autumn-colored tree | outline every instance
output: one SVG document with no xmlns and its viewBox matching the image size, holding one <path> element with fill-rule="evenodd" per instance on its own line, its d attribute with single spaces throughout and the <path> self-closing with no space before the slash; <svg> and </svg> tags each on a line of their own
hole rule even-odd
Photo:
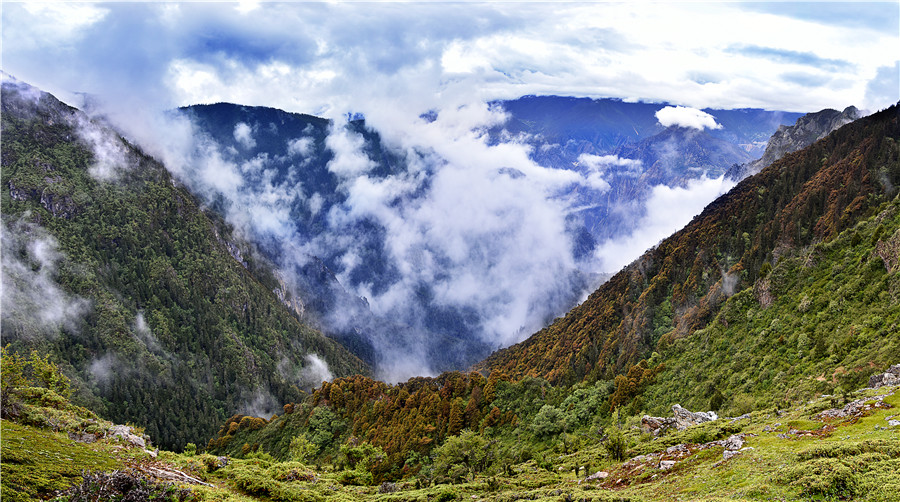
<svg viewBox="0 0 900 502">
<path fill-rule="evenodd" d="M 334 383 L 331 387 L 329 399 L 333 407 L 338 408 L 343 407 L 344 403 L 344 394 L 340 386 Z"/>
<path fill-rule="evenodd" d="M 457 435 L 463 429 L 465 416 L 464 411 L 463 403 L 462 399 L 457 397 L 452 401 L 450 409 L 448 428 L 448 435 Z"/>
</svg>

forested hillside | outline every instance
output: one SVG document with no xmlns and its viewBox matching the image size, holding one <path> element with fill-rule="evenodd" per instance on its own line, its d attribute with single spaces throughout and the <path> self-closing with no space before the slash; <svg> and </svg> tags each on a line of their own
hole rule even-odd
<svg viewBox="0 0 900 502">
<path fill-rule="evenodd" d="M 607 379 L 629 373 L 630 368 L 656 351 L 663 352 L 673 343 L 709 325 L 729 296 L 753 286 L 765 306 L 778 296 L 765 277 L 781 260 L 808 255 L 812 245 L 829 242 L 841 232 L 878 211 L 882 204 L 895 196 L 900 177 L 898 106 L 893 107 L 847 125 L 810 147 L 782 158 L 755 176 L 747 179 L 710 205 L 685 228 L 660 243 L 595 291 L 584 303 L 522 343 L 494 353 L 477 367 L 484 370 L 499 369 L 514 377 L 528 375 L 541 377 L 560 384 Z M 887 337 L 891 325 L 870 329 Z M 844 317 L 837 326 L 844 330 L 855 320 Z"/>
<path fill-rule="evenodd" d="M 253 459 L 263 455 L 333 467 L 341 484 L 366 485 L 405 480 L 407 489 L 452 483 L 486 483 L 475 491 L 488 492 L 510 486 L 531 487 L 539 467 L 553 473 L 582 465 L 606 465 L 647 451 L 676 459 L 745 429 L 766 434 L 781 426 L 785 411 L 820 395 L 832 396 L 797 414 L 790 427 L 816 429 L 821 409 L 846 403 L 855 390 L 866 386 L 871 375 L 900 360 L 900 200 L 891 184 L 900 178 L 898 111 L 896 107 L 849 126 L 750 179 L 711 206 L 687 228 L 661 244 L 612 281 L 635 280 L 619 302 L 608 304 L 609 319 L 626 308 L 632 313 L 620 344 L 615 329 L 603 332 L 611 358 L 580 374 L 586 352 L 571 349 L 574 336 L 563 330 L 579 323 L 587 329 L 603 319 L 585 309 L 611 293 L 605 285 L 584 305 L 528 341 L 487 360 L 491 372 L 447 373 L 437 378 L 417 378 L 393 386 L 362 377 L 337 379 L 324 384 L 304 401 L 285 404 L 284 413 L 271 419 L 237 415 L 225 422 L 208 444 L 209 452 Z M 762 453 L 746 462 L 765 461 L 768 470 L 789 462 L 793 473 L 748 493 L 854 494 L 879 500 L 878 483 L 864 485 L 862 473 L 850 483 L 842 474 L 817 479 L 819 463 L 796 465 L 798 444 L 787 441 L 775 451 Z M 670 481 L 653 481 L 666 469 L 654 462 L 646 474 L 633 468 L 650 457 L 638 457 L 615 468 L 627 485 L 643 486 L 643 495 L 668 493 L 670 483 L 688 483 L 682 490 L 740 490 L 725 480 L 700 489 L 687 482 L 686 469 L 709 469 L 710 480 L 724 475 L 712 454 L 699 454 Z M 674 403 L 741 419 L 715 421 L 699 431 L 669 434 L 656 443 L 648 431 L 638 432 L 642 414 L 668 416 Z M 716 260 L 731 263 L 707 283 L 702 271 Z M 898 450 L 888 442 L 877 462 L 895 466 Z M 829 438 L 836 425 L 828 421 L 821 432 L 809 433 L 812 439 Z M 654 305 L 649 303 L 655 287 L 669 292 Z M 598 480 L 609 488 L 624 489 L 620 482 Z M 858 472 L 881 469 L 874 459 Z M 869 414 L 856 411 L 847 424 Z M 818 205 L 799 211 L 800 201 Z M 697 261 L 683 262 L 692 252 Z"/>
<path fill-rule="evenodd" d="M 281 289 L 278 280 L 248 245 L 235 238 L 225 224 L 204 212 L 190 193 L 178 185 L 162 165 L 78 111 L 25 84 L 4 77 L 2 103 L 3 345 L 21 353 L 36 348 L 52 357 L 75 382 L 75 401 L 111 420 L 141 424 L 160 446 L 179 449 L 187 442 L 204 442 L 225 418 L 238 411 L 261 413 L 283 402 L 302 398 L 302 387 L 318 385 L 325 378 L 368 372 L 368 367 L 340 345 L 301 323 L 273 292 Z"/>
</svg>

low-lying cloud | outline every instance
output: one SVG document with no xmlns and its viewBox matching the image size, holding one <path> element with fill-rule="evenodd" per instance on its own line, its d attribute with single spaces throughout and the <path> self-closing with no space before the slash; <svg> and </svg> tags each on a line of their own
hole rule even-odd
<svg viewBox="0 0 900 502">
<path fill-rule="evenodd" d="M 134 161 L 119 136 L 112 130 L 89 119 L 81 113 L 76 113 L 73 118 L 75 129 L 80 138 L 90 149 L 93 154 L 93 161 L 88 170 L 89 174 L 96 179 L 102 181 L 113 181 L 117 179 L 121 172 L 128 169 L 133 165 Z"/>
<path fill-rule="evenodd" d="M 252 128 L 247 124 L 242 122 L 235 125 L 233 134 L 234 138 L 244 149 L 248 150 L 253 148 L 256 146 L 256 142 L 252 134 Z"/>
<path fill-rule="evenodd" d="M 68 293 L 61 288 L 56 280 L 59 267 L 66 259 L 54 237 L 43 228 L 26 220 L 27 213 L 23 219 L 12 221 L 4 219 L 2 231 L 2 307 L 5 328 L 13 328 L 4 330 L 3 336 L 11 338 L 20 337 L 31 340 L 41 337 L 55 337 L 63 330 L 77 334 L 85 315 L 92 309 L 89 300 Z"/>
<path fill-rule="evenodd" d="M 645 213 L 636 226 L 637 230 L 624 237 L 605 242 L 596 249 L 595 256 L 604 271 L 615 272 L 632 262 L 646 250 L 655 246 L 662 240 L 689 223 L 693 217 L 700 213 L 705 206 L 732 188 L 736 183 L 723 177 L 714 178 L 705 177 L 688 181 L 685 187 L 671 187 L 663 185 L 654 186 L 645 205 Z"/>
<path fill-rule="evenodd" d="M 316 387 L 325 381 L 329 381 L 333 379 L 333 375 L 330 370 L 326 362 L 315 354 L 312 353 L 305 356 L 306 365 L 302 369 L 300 373 L 300 384 L 305 387 Z"/>
<path fill-rule="evenodd" d="M 694 108 L 679 106 L 668 106 L 657 111 L 655 115 L 661 125 L 665 127 L 675 126 L 700 130 L 707 129 L 720 129 L 722 126 L 717 123 L 712 115 Z"/>
</svg>

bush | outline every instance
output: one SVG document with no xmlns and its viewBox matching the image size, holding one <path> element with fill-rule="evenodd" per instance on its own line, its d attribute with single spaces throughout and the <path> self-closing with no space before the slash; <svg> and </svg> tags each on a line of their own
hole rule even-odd
<svg viewBox="0 0 900 502">
<path fill-rule="evenodd" d="M 615 460 L 619 461 L 624 459 L 627 446 L 627 441 L 622 431 L 616 427 L 610 427 L 606 429 L 607 438 L 603 445 L 608 455 Z"/>
<path fill-rule="evenodd" d="M 292 438 L 289 447 L 289 452 L 292 459 L 296 461 L 305 462 L 312 458 L 316 454 L 318 449 L 316 445 L 312 443 L 303 435 L 299 435 Z"/>
<path fill-rule="evenodd" d="M 832 458 L 817 458 L 789 470 L 785 475 L 791 484 L 802 488 L 804 493 L 811 496 L 821 495 L 826 496 L 834 496 L 848 499 L 857 493 L 858 482 L 852 468 L 840 460 Z"/>
<path fill-rule="evenodd" d="M 124 500 L 136 502 L 151 501 L 189 501 L 198 500 L 191 490 L 178 487 L 170 483 L 161 483 L 150 480 L 143 475 L 130 471 L 114 471 L 110 473 L 83 473 L 83 481 L 62 494 L 69 502 L 91 502 L 99 500 Z"/>
<path fill-rule="evenodd" d="M 535 436 L 540 437 L 552 436 L 561 433 L 566 427 L 566 423 L 562 413 L 554 406 L 546 404 L 535 415 L 534 420 L 531 424 L 531 428 Z"/>
<path fill-rule="evenodd" d="M 372 473 L 361 469 L 355 469 L 353 470 L 348 470 L 342 471 L 338 477 L 338 482 L 344 485 L 369 486 L 373 483 L 374 478 Z"/>
<path fill-rule="evenodd" d="M 448 488 L 441 491 L 435 498 L 435 502 L 446 502 L 458 499 L 458 495 L 456 491 Z"/>
</svg>

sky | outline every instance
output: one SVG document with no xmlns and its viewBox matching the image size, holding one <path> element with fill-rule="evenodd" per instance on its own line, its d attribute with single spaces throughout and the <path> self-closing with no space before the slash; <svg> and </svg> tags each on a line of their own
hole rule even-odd
<svg viewBox="0 0 900 502">
<path fill-rule="evenodd" d="M 343 263 L 334 271 L 345 284 L 366 253 L 352 235 L 332 234 L 298 243 L 288 214 L 298 199 L 315 213 L 322 204 L 321 194 L 304 192 L 303 184 L 247 183 L 246 172 L 267 180 L 267 159 L 261 156 L 245 163 L 164 112 L 185 105 L 222 102 L 267 106 L 329 118 L 339 125 L 358 113 L 407 164 L 404 172 L 387 178 L 375 176 L 359 135 L 337 125 L 330 130 L 326 144 L 336 155 L 327 168 L 338 177 L 344 202 L 328 210 L 334 229 L 351 228 L 359 221 L 375 221 L 390 236 L 383 251 L 402 274 L 384 292 L 362 284 L 351 293 L 366 297 L 373 312 L 416 326 L 418 284 L 431 283 L 438 304 L 477 312 L 481 339 L 496 347 L 518 342 L 560 312 L 548 311 L 548 299 L 571 293 L 570 272 L 612 273 L 682 226 L 732 184 L 722 179 L 700 178 L 683 187 L 653 186 L 635 233 L 601 244 L 587 262 L 575 258 L 567 220 L 575 210 L 565 195 L 576 185 L 600 194 L 609 189 L 600 164 L 633 165 L 635 160 L 593 155 L 597 168 L 584 173 L 541 166 L 531 160 L 529 146 L 516 138 L 492 144 L 484 131 L 508 119 L 491 101 L 530 95 L 560 95 L 670 103 L 657 117 L 661 124 L 713 129 L 720 126 L 699 108 L 758 108 L 799 112 L 853 106 L 874 111 L 900 101 L 900 3 L 739 3 L 473 2 L 119 3 L 2 2 L 2 70 L 69 103 L 99 111 L 203 197 L 228 199 L 233 209 L 227 217 L 244 236 L 279 240 L 303 255 L 343 252 Z M 87 134 L 83 138 L 98 154 L 91 172 L 99 180 L 114 183 L 122 152 L 102 136 Z M 419 347 L 383 347 L 405 356 L 379 376 L 394 381 L 430 371 Z M 243 149 L 251 147 L 262 124 L 237 124 L 233 137 Z M 289 138 L 299 163 L 309 148 L 309 137 Z"/>
<path fill-rule="evenodd" d="M 333 118 L 349 112 L 377 116 L 376 103 L 400 104 L 415 114 L 473 99 L 486 100 L 533 94 L 549 94 L 662 101 L 699 108 L 754 107 L 804 112 L 851 105 L 876 110 L 898 101 L 898 60 L 900 52 L 900 4 L 894 1 L 877 3 L 741 3 L 471 2 L 447 3 L 391 2 L 263 3 L 120 3 L 3 2 L 2 67 L 6 72 L 66 99 L 74 92 L 87 92 L 115 101 L 138 101 L 142 106 L 165 107 L 220 101 L 269 106 Z"/>
</svg>

